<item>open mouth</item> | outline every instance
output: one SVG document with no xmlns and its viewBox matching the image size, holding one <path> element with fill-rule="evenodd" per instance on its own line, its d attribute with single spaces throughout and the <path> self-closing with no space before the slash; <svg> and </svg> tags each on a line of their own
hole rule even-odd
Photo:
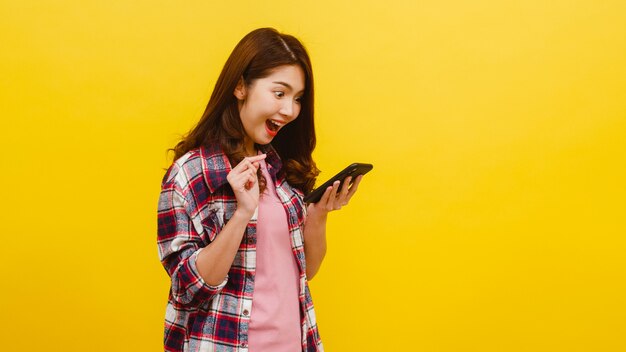
<svg viewBox="0 0 626 352">
<path fill-rule="evenodd" d="M 266 120 L 265 126 L 267 131 L 271 136 L 275 136 L 280 128 L 281 128 L 281 125 L 272 120 Z"/>
</svg>

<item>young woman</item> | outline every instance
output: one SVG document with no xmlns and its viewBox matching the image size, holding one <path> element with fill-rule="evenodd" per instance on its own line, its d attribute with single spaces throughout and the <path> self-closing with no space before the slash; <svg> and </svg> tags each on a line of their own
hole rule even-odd
<svg viewBox="0 0 626 352">
<path fill-rule="evenodd" d="M 339 190 L 339 182 L 328 188 L 319 202 L 306 206 L 302 197 L 311 191 L 319 172 L 311 156 L 315 145 L 313 76 L 309 57 L 303 45 L 293 36 L 282 34 L 271 28 L 260 28 L 246 35 L 233 50 L 218 79 L 205 112 L 198 123 L 175 148 L 175 161 L 164 176 L 158 207 L 158 243 L 160 259 L 171 278 L 171 287 L 166 313 L 164 342 L 166 351 L 323 351 L 307 281 L 318 271 L 326 251 L 326 223 L 328 213 L 346 205 L 357 190 L 360 177 L 350 186 L 348 181 Z"/>
</svg>

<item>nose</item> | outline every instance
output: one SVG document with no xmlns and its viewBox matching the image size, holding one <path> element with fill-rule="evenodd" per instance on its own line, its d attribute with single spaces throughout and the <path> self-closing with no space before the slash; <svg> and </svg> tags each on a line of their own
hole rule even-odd
<svg viewBox="0 0 626 352">
<path fill-rule="evenodd" d="M 295 119 L 295 118 L 299 112 L 296 103 L 288 100 L 283 103 L 279 112 L 282 115 L 290 120 Z"/>
</svg>

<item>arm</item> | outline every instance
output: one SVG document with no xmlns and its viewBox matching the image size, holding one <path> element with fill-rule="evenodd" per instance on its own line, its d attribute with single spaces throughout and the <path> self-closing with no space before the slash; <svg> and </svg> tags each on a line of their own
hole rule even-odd
<svg viewBox="0 0 626 352">
<path fill-rule="evenodd" d="M 358 176 L 350 187 L 350 176 L 346 179 L 340 192 L 338 188 L 340 183 L 337 180 L 332 187 L 328 187 L 318 203 L 310 204 L 307 209 L 307 217 L 304 230 L 304 246 L 306 261 L 306 273 L 309 280 L 313 278 L 318 271 L 325 256 L 327 247 L 326 244 L 326 225 L 329 211 L 340 210 L 342 206 L 346 206 L 356 191 L 363 176 Z"/>
<path fill-rule="evenodd" d="M 265 155 L 245 159 L 230 172 L 227 178 L 235 193 L 237 200 L 237 211 L 211 243 L 206 246 L 199 234 L 204 230 L 191 220 L 190 216 L 194 211 L 187 201 L 183 193 L 184 186 L 173 182 L 166 184 L 162 190 L 159 200 L 158 223 L 158 248 L 161 261 L 171 278 L 171 294 L 178 303 L 192 306 L 210 299 L 223 288 L 227 280 L 227 274 L 231 266 L 248 223 L 258 203 L 258 185 L 256 181 L 256 170 L 258 163 Z M 254 202 L 256 193 L 256 205 Z"/>
<path fill-rule="evenodd" d="M 224 280 L 231 267 L 240 245 L 248 223 L 257 209 L 259 200 L 259 188 L 257 174 L 260 160 L 264 159 L 267 155 L 263 154 L 243 159 L 228 175 L 227 179 L 233 190 L 237 201 L 237 208 L 232 217 L 212 243 L 199 253 L 197 260 L 198 270 L 204 281 L 210 284 L 218 284 Z"/>
<path fill-rule="evenodd" d="M 214 286 L 207 285 L 198 272 L 196 265 L 196 259 L 205 244 L 201 235 L 204 230 L 199 223 L 194 223 L 191 214 L 195 211 L 186 198 L 183 190 L 186 186 L 173 180 L 164 185 L 160 194 L 158 212 L 158 234 L 157 241 L 160 259 L 171 280 L 171 294 L 173 299 L 180 304 L 194 306 L 204 301 L 210 300 L 224 285 Z"/>
</svg>

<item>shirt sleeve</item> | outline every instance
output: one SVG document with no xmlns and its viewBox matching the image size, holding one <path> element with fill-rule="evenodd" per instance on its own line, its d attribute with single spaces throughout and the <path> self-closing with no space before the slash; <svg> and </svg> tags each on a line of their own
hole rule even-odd
<svg viewBox="0 0 626 352">
<path fill-rule="evenodd" d="M 219 286 L 208 285 L 200 275 L 196 266 L 196 259 L 201 250 L 207 245 L 203 240 L 191 221 L 189 205 L 182 193 L 181 188 L 174 182 L 163 184 L 159 199 L 158 208 L 158 236 L 157 240 L 160 259 L 171 279 L 171 294 L 174 300 L 182 305 L 196 306 L 211 299 L 222 290 L 228 280 L 228 275 Z"/>
</svg>

